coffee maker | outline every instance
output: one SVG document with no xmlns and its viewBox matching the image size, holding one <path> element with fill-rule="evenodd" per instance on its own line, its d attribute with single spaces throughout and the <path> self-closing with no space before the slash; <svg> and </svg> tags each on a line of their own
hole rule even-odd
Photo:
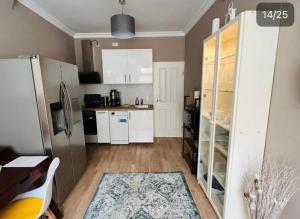
<svg viewBox="0 0 300 219">
<path fill-rule="evenodd" d="M 115 89 L 112 89 L 110 92 L 110 105 L 113 106 L 119 106 L 121 105 L 120 92 Z"/>
</svg>

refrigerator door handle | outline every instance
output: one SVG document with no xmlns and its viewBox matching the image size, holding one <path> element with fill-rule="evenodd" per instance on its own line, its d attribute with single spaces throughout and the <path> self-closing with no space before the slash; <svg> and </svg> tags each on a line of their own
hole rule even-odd
<svg viewBox="0 0 300 219">
<path fill-rule="evenodd" d="M 69 137 L 72 136 L 73 129 L 72 124 L 73 126 L 72 122 L 73 124 L 72 120 L 73 122 L 73 110 L 71 100 L 68 89 L 67 88 L 66 84 L 63 80 L 65 90 L 67 95 L 69 111 Z"/>
<path fill-rule="evenodd" d="M 69 128 L 68 128 L 69 126 L 67 116 L 65 101 L 66 95 L 64 88 L 64 85 L 61 81 L 60 86 L 60 101 L 62 105 L 63 115 L 64 115 L 65 127 L 65 131 L 67 136 L 68 136 Z"/>
</svg>

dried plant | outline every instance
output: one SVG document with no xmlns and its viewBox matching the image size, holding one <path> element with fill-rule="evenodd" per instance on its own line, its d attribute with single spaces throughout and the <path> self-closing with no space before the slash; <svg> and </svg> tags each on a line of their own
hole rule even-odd
<svg viewBox="0 0 300 219">
<path fill-rule="evenodd" d="M 250 217 L 252 219 L 275 219 L 279 217 L 288 202 L 297 191 L 298 193 L 300 186 L 300 179 L 296 169 L 287 163 L 282 162 L 278 162 L 270 160 L 266 160 L 263 166 L 261 175 L 253 175 L 248 174 L 244 177 L 243 188 L 245 199 L 246 199 Z"/>
</svg>

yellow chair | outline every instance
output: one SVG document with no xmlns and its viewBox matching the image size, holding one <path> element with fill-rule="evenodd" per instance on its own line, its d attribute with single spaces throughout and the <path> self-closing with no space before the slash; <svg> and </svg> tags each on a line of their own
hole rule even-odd
<svg viewBox="0 0 300 219">
<path fill-rule="evenodd" d="M 25 193 L 21 194 L 14 198 L 14 200 L 2 209 L 0 209 L 0 219 L 36 219 L 43 215 L 48 208 L 50 204 L 52 197 L 52 186 L 54 174 L 60 162 L 59 158 L 55 158 L 51 163 L 48 170 L 46 182 L 42 186 L 38 188 Z"/>
</svg>

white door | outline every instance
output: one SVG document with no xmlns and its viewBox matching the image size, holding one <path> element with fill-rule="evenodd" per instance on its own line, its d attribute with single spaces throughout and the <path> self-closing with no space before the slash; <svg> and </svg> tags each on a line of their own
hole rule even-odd
<svg viewBox="0 0 300 219">
<path fill-rule="evenodd" d="M 123 49 L 109 49 L 107 50 L 102 50 L 102 56 L 103 76 L 103 83 L 106 84 L 123 84 L 127 82 L 129 80 L 126 75 L 127 69 L 127 50 Z"/>
<path fill-rule="evenodd" d="M 155 62 L 154 65 L 154 104 L 155 126 L 155 137 L 182 137 L 183 110 L 184 98 L 184 62 Z"/>
<path fill-rule="evenodd" d="M 136 84 L 152 84 L 153 78 L 153 66 L 152 49 L 131 49 L 129 50 L 128 51 L 128 63 L 127 74 L 129 82 L 129 83 Z"/>
<path fill-rule="evenodd" d="M 108 111 L 96 111 L 97 130 L 97 135 L 98 143 L 110 143 L 110 136 L 109 119 L 109 115 Z"/>
<path fill-rule="evenodd" d="M 132 110 L 134 111 L 129 111 L 129 142 L 132 143 L 153 143 L 153 135 L 154 131 L 153 122 L 154 124 L 153 117 L 153 110 Z"/>
</svg>

